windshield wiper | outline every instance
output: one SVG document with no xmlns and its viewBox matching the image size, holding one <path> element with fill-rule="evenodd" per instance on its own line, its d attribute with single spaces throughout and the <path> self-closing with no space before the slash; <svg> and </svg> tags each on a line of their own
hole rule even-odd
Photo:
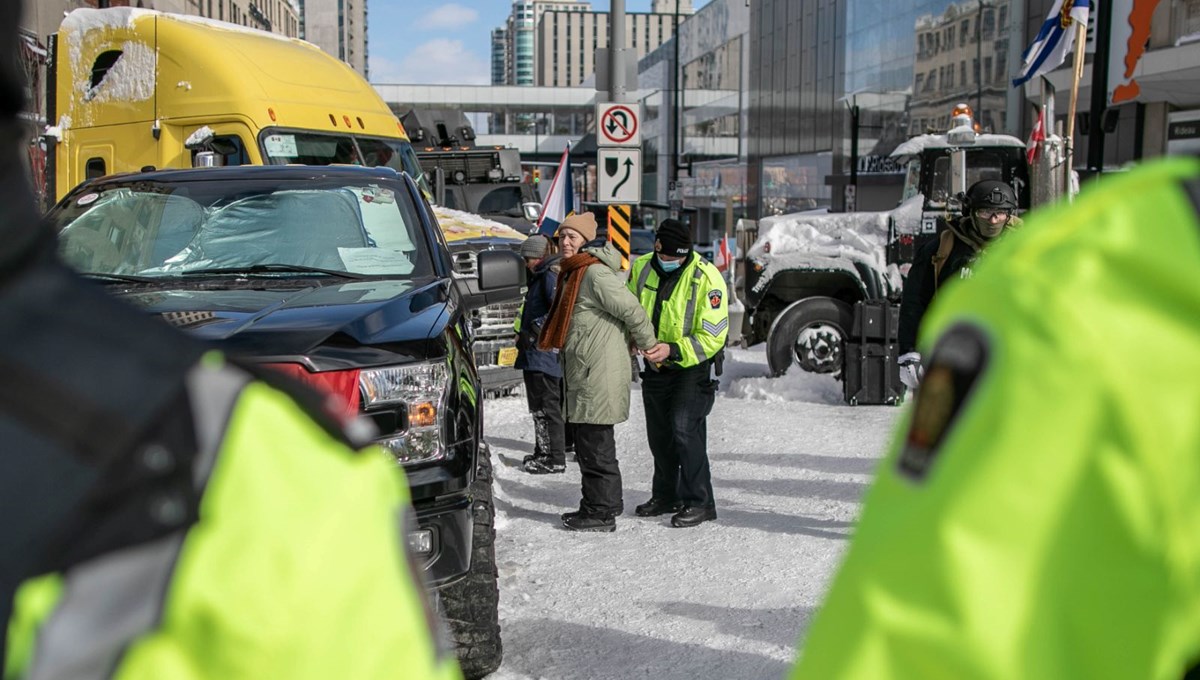
<svg viewBox="0 0 1200 680">
<path fill-rule="evenodd" d="M 183 277 L 195 275 L 201 276 L 212 275 L 222 275 L 235 276 L 274 273 L 289 273 L 320 274 L 344 279 L 359 280 L 366 276 L 339 270 L 299 265 L 272 263 L 267 263 L 243 267 L 209 268 L 181 271 L 174 274 Z"/>
<path fill-rule="evenodd" d="M 87 278 L 110 282 L 141 283 L 147 283 L 156 282 L 160 280 L 159 278 L 142 276 L 117 274 L 97 272 L 79 272 L 80 275 Z"/>
</svg>

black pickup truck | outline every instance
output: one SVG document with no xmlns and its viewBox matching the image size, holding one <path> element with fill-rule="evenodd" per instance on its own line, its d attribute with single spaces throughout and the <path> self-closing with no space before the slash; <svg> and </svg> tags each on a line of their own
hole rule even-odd
<svg viewBox="0 0 1200 680">
<path fill-rule="evenodd" d="M 501 660 L 490 460 L 482 435 L 482 391 L 472 347 L 471 310 L 519 296 L 525 270 L 515 251 L 480 251 L 472 279 L 456 276 L 452 255 L 432 210 L 410 177 L 387 168 L 278 166 L 242 166 L 147 172 L 106 177 L 79 185 L 47 214 L 59 235 L 60 251 L 69 265 L 124 299 L 238 357 L 271 366 L 326 391 L 330 407 L 358 426 L 373 425 L 380 449 L 395 458 L 407 475 L 419 525 L 407 533 L 409 550 L 422 564 L 437 604 L 454 637 L 465 675 L 479 678 L 497 668 Z"/>
</svg>

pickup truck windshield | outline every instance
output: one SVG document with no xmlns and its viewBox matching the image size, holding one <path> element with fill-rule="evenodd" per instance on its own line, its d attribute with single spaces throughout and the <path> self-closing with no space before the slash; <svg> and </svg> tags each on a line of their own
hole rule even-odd
<svg viewBox="0 0 1200 680">
<path fill-rule="evenodd" d="M 60 235 L 60 251 L 67 263 L 82 273 L 103 276 L 163 278 L 193 275 L 250 274 L 257 276 L 335 276 L 343 273 L 359 277 L 418 279 L 432 276 L 431 250 L 408 194 L 401 188 L 365 182 L 356 184 L 340 179 L 296 181 L 193 181 L 174 183 L 143 181 L 115 182 L 72 197 L 49 215 Z"/>
</svg>

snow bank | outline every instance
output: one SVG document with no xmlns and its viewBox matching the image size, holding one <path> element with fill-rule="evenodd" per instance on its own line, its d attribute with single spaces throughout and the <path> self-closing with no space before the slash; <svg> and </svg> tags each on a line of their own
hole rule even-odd
<svg viewBox="0 0 1200 680">
<path fill-rule="evenodd" d="M 769 369 L 763 362 L 749 359 L 749 352 L 728 350 L 721 379 L 721 395 L 727 398 L 771 402 L 797 402 L 834 405 L 844 404 L 842 384 L 830 375 L 807 373 L 794 366 L 787 374 L 775 378 L 769 377 Z"/>
</svg>

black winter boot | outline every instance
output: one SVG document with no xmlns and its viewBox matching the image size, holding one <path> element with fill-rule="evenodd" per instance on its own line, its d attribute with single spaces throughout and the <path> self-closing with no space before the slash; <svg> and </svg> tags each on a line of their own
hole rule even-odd
<svg viewBox="0 0 1200 680">
<path fill-rule="evenodd" d="M 550 474 L 565 473 L 566 467 L 564 463 L 553 463 L 549 456 L 536 456 L 525 461 L 523 467 L 526 472 L 532 474 Z"/>
<path fill-rule="evenodd" d="M 563 526 L 567 529 L 572 531 L 591 532 L 611 532 L 615 531 L 616 525 L 614 517 L 588 515 L 586 514 L 578 514 L 567 518 L 563 522 Z"/>
<path fill-rule="evenodd" d="M 647 502 L 635 507 L 635 514 L 640 517 L 650 517 L 676 513 L 683 509 L 683 504 L 678 501 L 667 501 L 655 498 L 652 498 Z"/>
</svg>

